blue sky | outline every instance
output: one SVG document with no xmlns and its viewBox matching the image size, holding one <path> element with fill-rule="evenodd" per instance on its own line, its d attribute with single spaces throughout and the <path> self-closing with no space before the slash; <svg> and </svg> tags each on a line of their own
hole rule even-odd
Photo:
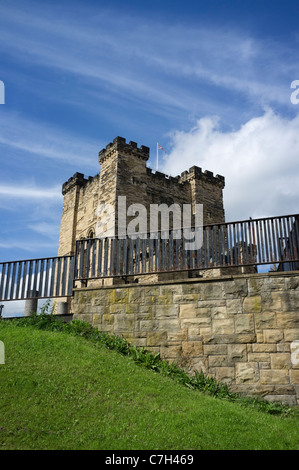
<svg viewBox="0 0 299 470">
<path fill-rule="evenodd" d="M 224 196 L 227 221 L 255 217 L 297 213 L 299 190 L 299 105 L 291 103 L 291 82 L 299 79 L 299 28 L 298 24 L 299 2 L 255 0 L 223 1 L 75 1 L 0 1 L 0 78 L 5 86 L 5 104 L 0 105 L 0 148 L 1 168 L 0 191 L 0 261 L 52 256 L 57 254 L 62 201 L 61 185 L 77 171 L 91 177 L 99 172 L 98 152 L 118 135 L 151 148 L 150 166 L 155 169 L 157 140 L 169 153 L 161 155 L 159 170 L 174 176 L 194 165 L 226 177 Z"/>
</svg>

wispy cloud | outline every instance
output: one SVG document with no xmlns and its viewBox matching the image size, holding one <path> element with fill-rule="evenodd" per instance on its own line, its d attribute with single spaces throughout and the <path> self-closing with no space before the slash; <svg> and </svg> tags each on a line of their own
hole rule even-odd
<svg viewBox="0 0 299 470">
<path fill-rule="evenodd" d="M 94 168 L 97 161 L 96 156 L 99 149 L 99 142 L 80 138 L 58 129 L 52 125 L 31 120 L 7 111 L 8 112 L 0 114 L 0 144 L 9 147 L 20 150 L 29 154 L 38 156 L 40 158 L 53 159 L 71 165 L 81 163 L 87 168 Z"/>
<path fill-rule="evenodd" d="M 4 185 L 0 184 L 0 195 L 2 195 L 10 198 L 25 199 L 31 199 L 40 201 L 43 199 L 48 199 L 52 200 L 61 201 L 62 200 L 61 191 L 60 185 L 53 188 L 44 189 L 46 188 L 21 187 L 18 185 L 12 186 L 14 185 Z"/>
<path fill-rule="evenodd" d="M 206 25 L 186 29 L 186 25 L 174 24 L 166 27 L 158 22 L 145 24 L 136 18 L 123 15 L 116 16 L 104 10 L 98 12 L 89 8 L 81 18 L 65 17 L 57 19 L 55 7 L 45 14 L 44 10 L 37 7 L 34 14 L 7 8 L 3 11 L 2 47 L 8 47 L 21 63 L 25 62 L 49 68 L 53 68 L 84 78 L 95 92 L 102 86 L 112 97 L 116 91 L 133 99 L 187 111 L 196 101 L 200 106 L 203 92 L 196 93 L 189 91 L 189 87 L 200 86 L 240 93 L 262 104 L 276 102 L 289 105 L 289 84 L 297 70 L 297 58 L 281 44 L 254 38 L 248 32 L 210 27 Z M 12 23 L 18 25 L 17 31 L 11 27 Z"/>
</svg>

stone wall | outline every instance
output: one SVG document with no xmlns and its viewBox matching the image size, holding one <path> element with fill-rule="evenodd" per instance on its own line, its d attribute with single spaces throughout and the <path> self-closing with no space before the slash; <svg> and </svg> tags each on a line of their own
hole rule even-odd
<svg viewBox="0 0 299 470">
<path fill-rule="evenodd" d="M 260 395 L 271 401 L 281 401 L 292 405 L 299 404 L 299 272 L 292 273 L 274 273 L 225 276 L 218 278 L 191 279 L 187 280 L 113 286 L 100 288 L 92 287 L 75 289 L 72 308 L 75 318 L 85 319 L 101 330 L 125 337 L 132 343 L 160 353 L 162 357 L 179 364 L 191 373 L 195 370 L 201 370 L 216 377 L 219 381 L 227 383 L 231 390 L 247 395 Z"/>
</svg>

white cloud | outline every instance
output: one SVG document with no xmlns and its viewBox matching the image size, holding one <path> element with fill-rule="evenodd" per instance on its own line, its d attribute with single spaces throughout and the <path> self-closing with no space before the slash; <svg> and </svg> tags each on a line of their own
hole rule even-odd
<svg viewBox="0 0 299 470">
<path fill-rule="evenodd" d="M 292 119 L 283 118 L 268 108 L 262 116 L 251 119 L 236 131 L 226 132 L 221 131 L 217 117 L 208 117 L 198 120 L 195 127 L 188 132 L 174 131 L 170 136 L 170 145 L 171 151 L 164 161 L 162 171 L 168 174 L 175 175 L 195 165 L 218 174 L 225 176 L 226 184 L 224 191 L 224 199 L 227 221 L 257 217 L 282 215 L 295 213 L 299 213 L 299 136 L 298 132 L 299 115 Z"/>
<path fill-rule="evenodd" d="M 52 188 L 44 188 L 28 187 L 17 185 L 0 185 L 0 195 L 5 196 L 10 198 L 25 199 L 31 199 L 40 201 L 43 199 L 57 200 L 58 201 L 62 200 L 61 191 L 61 186 L 56 186 Z"/>
</svg>

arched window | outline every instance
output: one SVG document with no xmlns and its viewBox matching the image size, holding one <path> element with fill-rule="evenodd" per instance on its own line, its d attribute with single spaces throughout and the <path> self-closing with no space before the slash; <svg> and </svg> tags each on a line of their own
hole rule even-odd
<svg viewBox="0 0 299 470">
<path fill-rule="evenodd" d="M 91 238 L 90 239 L 94 238 L 94 233 L 93 229 L 90 229 L 88 232 L 87 238 Z"/>
</svg>

